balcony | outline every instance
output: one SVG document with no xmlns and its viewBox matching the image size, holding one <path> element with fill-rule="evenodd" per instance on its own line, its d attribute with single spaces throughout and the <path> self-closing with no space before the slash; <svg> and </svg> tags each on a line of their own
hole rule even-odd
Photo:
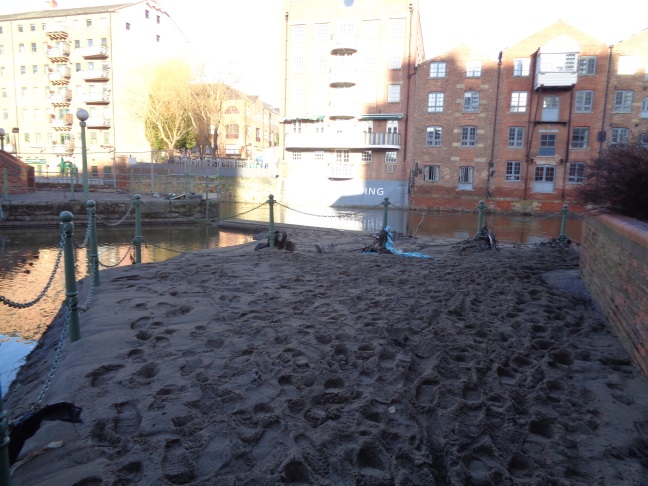
<svg viewBox="0 0 648 486">
<path fill-rule="evenodd" d="M 329 86 L 337 88 L 344 88 L 351 87 L 356 85 L 356 74 L 355 70 L 345 66 L 346 67 L 338 67 L 330 69 L 329 80 Z"/>
<path fill-rule="evenodd" d="M 68 42 L 62 41 L 63 42 L 58 42 L 56 46 L 51 48 L 47 48 L 47 55 L 51 63 L 61 63 L 68 62 L 70 53 L 70 46 Z"/>
<path fill-rule="evenodd" d="M 364 138 L 365 148 L 373 148 L 396 149 L 400 149 L 401 146 L 400 141 L 400 133 L 388 133 L 364 132 Z"/>
<path fill-rule="evenodd" d="M 54 40 L 64 40 L 68 38 L 68 30 L 67 25 L 62 23 L 57 22 L 53 22 L 47 24 L 45 28 L 45 32 L 49 39 Z"/>
<path fill-rule="evenodd" d="M 73 123 L 73 115 L 68 113 L 62 116 L 64 117 L 57 119 L 53 118 L 51 122 L 52 128 L 56 131 L 70 131 Z"/>
<path fill-rule="evenodd" d="M 336 34 L 331 37 L 332 43 L 331 50 L 331 54 L 338 55 L 346 55 L 356 53 L 358 48 L 358 43 L 357 36 L 349 34 Z"/>
<path fill-rule="evenodd" d="M 71 72 L 70 68 L 66 66 L 59 69 L 58 71 L 49 73 L 49 82 L 53 85 L 67 85 L 71 76 Z"/>
<path fill-rule="evenodd" d="M 85 59 L 91 60 L 92 59 L 108 59 L 108 48 L 104 46 L 88 46 L 80 48 L 75 51 L 78 53 Z"/>
<path fill-rule="evenodd" d="M 110 103 L 110 90 L 105 90 L 97 93 L 87 93 L 82 95 L 82 98 L 85 103 L 89 105 L 106 105 Z"/>
<path fill-rule="evenodd" d="M 72 90 L 67 89 L 59 93 L 55 93 L 50 96 L 50 103 L 55 107 L 66 107 L 70 104 L 72 97 Z"/>
<path fill-rule="evenodd" d="M 94 69 L 92 70 L 79 71 L 79 75 L 87 82 L 105 82 L 109 80 L 109 69 Z"/>
<path fill-rule="evenodd" d="M 61 144 L 56 144 L 52 146 L 53 153 L 56 155 L 70 155 L 74 152 L 75 146 L 74 140 L 68 140 Z"/>
<path fill-rule="evenodd" d="M 90 129 L 109 129 L 111 126 L 111 118 L 103 116 L 93 117 L 89 118 L 86 122 L 86 127 Z"/>
</svg>

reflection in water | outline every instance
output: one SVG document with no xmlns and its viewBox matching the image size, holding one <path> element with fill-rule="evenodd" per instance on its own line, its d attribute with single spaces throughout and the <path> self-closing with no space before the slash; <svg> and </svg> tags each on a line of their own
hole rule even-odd
<svg viewBox="0 0 648 486">
<path fill-rule="evenodd" d="M 0 237 L 0 295 L 17 302 L 28 302 L 35 299 L 45 287 L 59 255 L 60 237 L 57 228 L 5 229 Z M 0 384 L 6 388 L 23 358 L 32 348 L 61 307 L 66 295 L 62 258 L 60 267 L 51 284 L 51 288 L 40 302 L 26 309 L 15 309 L 0 304 Z M 174 225 L 163 227 L 144 226 L 141 232 L 146 243 L 142 248 L 143 263 L 163 261 L 183 252 L 243 244 L 253 240 L 250 234 L 199 225 Z M 409 212 L 390 207 L 387 214 L 387 223 L 393 231 L 410 236 L 433 236 L 457 239 L 468 239 L 476 235 L 478 216 L 476 212 L 451 213 L 445 212 Z M 382 204 L 372 210 L 297 207 L 291 209 L 275 203 L 274 217 L 275 223 L 375 232 L 381 230 L 385 216 Z M 484 221 L 501 242 L 536 243 L 558 236 L 560 232 L 561 216 L 557 214 L 549 218 L 509 217 L 486 215 Z M 109 267 L 131 265 L 133 226 L 122 225 L 115 227 L 98 225 L 99 262 Z M 269 208 L 267 204 L 256 209 L 253 204 L 220 203 L 218 217 L 225 219 L 236 215 L 236 219 L 269 222 Z M 88 275 L 87 251 L 79 248 L 76 252 L 76 277 L 81 279 Z M 577 218 L 568 218 L 566 234 L 575 241 L 580 241 L 581 221 Z M 75 234 L 75 239 L 79 244 L 84 241 L 85 227 L 80 227 Z M 86 295 L 80 292 L 79 303 L 83 305 Z"/>
</svg>

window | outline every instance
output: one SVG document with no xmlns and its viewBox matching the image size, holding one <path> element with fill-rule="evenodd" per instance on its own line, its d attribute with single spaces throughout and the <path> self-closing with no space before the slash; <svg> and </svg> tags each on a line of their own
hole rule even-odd
<svg viewBox="0 0 648 486">
<path fill-rule="evenodd" d="M 107 38 L 101 38 L 100 43 L 102 47 L 107 47 Z"/>
<path fill-rule="evenodd" d="M 591 90 L 581 90 L 577 91 L 576 90 L 574 110 L 577 113 L 588 113 L 592 112 L 593 106 L 593 96 L 594 92 Z"/>
<path fill-rule="evenodd" d="M 261 140 L 261 130 L 260 128 L 256 128 L 255 138 L 256 142 L 260 142 Z"/>
<path fill-rule="evenodd" d="M 233 106 L 230 106 L 226 108 L 225 113 L 228 114 L 238 114 L 240 113 L 238 109 L 237 108 Z"/>
<path fill-rule="evenodd" d="M 584 183 L 585 179 L 585 168 L 586 164 L 583 162 L 575 162 L 569 164 L 569 168 L 568 181 L 570 183 L 576 184 L 580 184 Z"/>
<path fill-rule="evenodd" d="M 25 51 L 25 45 L 21 43 L 20 43 L 18 47 L 19 54 L 20 53 L 24 53 Z"/>
<path fill-rule="evenodd" d="M 524 145 L 524 127 L 509 127 L 508 138 L 508 147 L 517 148 L 522 148 Z"/>
<path fill-rule="evenodd" d="M 474 167 L 470 166 L 460 166 L 459 169 L 459 190 L 473 190 L 473 181 Z"/>
<path fill-rule="evenodd" d="M 148 19 L 149 19 L 149 14 L 150 14 L 149 10 L 146 10 L 145 8 L 145 18 Z"/>
<path fill-rule="evenodd" d="M 385 152 L 385 163 L 388 164 L 396 164 L 397 162 L 397 152 L 393 151 L 389 151 Z"/>
<path fill-rule="evenodd" d="M 293 25 L 292 28 L 292 41 L 295 42 L 304 42 L 305 38 L 305 25 L 303 24 L 299 24 L 297 25 Z"/>
<path fill-rule="evenodd" d="M 112 177 L 112 167 L 108 166 L 104 166 L 103 169 L 103 177 L 107 179 L 111 179 Z M 108 133 L 107 131 L 106 133 Z"/>
<path fill-rule="evenodd" d="M 389 120 L 387 121 L 387 125 L 386 127 L 387 133 L 398 133 L 398 121 L 396 120 Z"/>
<path fill-rule="evenodd" d="M 5 76 L 5 67 L 3 66 L 4 67 L 0 67 L 0 76 L 3 77 Z"/>
<path fill-rule="evenodd" d="M 521 161 L 507 161 L 506 166 L 505 181 L 521 181 Z"/>
<path fill-rule="evenodd" d="M 372 152 L 370 151 L 363 151 L 361 161 L 364 163 L 371 163 L 372 161 Z"/>
<path fill-rule="evenodd" d="M 81 71 L 81 63 L 75 63 L 75 71 L 77 72 Z"/>
<path fill-rule="evenodd" d="M 572 130 L 572 135 L 571 148 L 578 149 L 584 149 L 588 148 L 589 136 L 589 127 L 574 127 Z"/>
<path fill-rule="evenodd" d="M 156 17 L 156 23 L 159 24 L 161 23 L 161 18 L 158 14 Z"/>
<path fill-rule="evenodd" d="M 394 69 L 401 69 L 402 67 L 402 55 L 400 51 L 393 51 L 389 54 L 388 63 L 388 68 L 393 70 Z"/>
<path fill-rule="evenodd" d="M 130 23 L 127 22 L 126 25 L 126 30 L 130 30 Z"/>
<path fill-rule="evenodd" d="M 611 131 L 610 146 L 617 147 L 623 146 L 627 145 L 629 137 L 629 129 L 625 128 L 612 128 Z"/>
<path fill-rule="evenodd" d="M 320 23 L 316 24 L 316 39 L 319 41 L 327 41 L 329 38 L 329 24 L 327 23 Z"/>
<path fill-rule="evenodd" d="M 465 112 L 479 112 L 479 96 L 480 98 L 479 92 L 473 91 L 469 91 L 464 93 L 464 97 L 463 110 Z"/>
<path fill-rule="evenodd" d="M 550 95 L 552 96 L 545 96 L 543 99 L 541 120 L 547 122 L 559 121 L 559 112 L 560 98 L 557 96 Z"/>
<path fill-rule="evenodd" d="M 293 151 L 292 154 L 292 160 L 295 161 L 300 161 L 302 158 L 302 152 L 300 151 Z"/>
<path fill-rule="evenodd" d="M 7 90 L 6 88 L 2 88 L 2 90 L 1 94 L 2 98 L 6 98 L 8 97 Z"/>
<path fill-rule="evenodd" d="M 36 75 L 38 74 L 38 67 L 37 65 L 33 65 L 32 68 L 33 74 Z"/>
<path fill-rule="evenodd" d="M 350 151 L 348 150 L 335 150 L 336 158 L 336 162 L 339 163 L 349 163 L 350 157 Z"/>
<path fill-rule="evenodd" d="M 405 22 L 403 18 L 389 19 L 389 35 L 392 37 L 397 37 L 399 38 L 404 36 L 405 30 Z"/>
<path fill-rule="evenodd" d="M 616 90 L 614 97 L 614 105 L 613 110 L 614 112 L 631 113 L 632 109 L 633 90 Z"/>
<path fill-rule="evenodd" d="M 37 51 L 37 44 L 35 43 L 31 43 L 31 51 L 32 53 L 36 53 Z"/>
<path fill-rule="evenodd" d="M 556 139 L 556 134 L 544 134 L 540 133 L 540 143 L 539 156 L 551 156 L 555 155 Z"/>
<path fill-rule="evenodd" d="M 156 35 L 156 42 L 160 42 L 160 35 Z"/>
<path fill-rule="evenodd" d="M 513 113 L 525 113 L 527 104 L 527 92 L 523 91 L 513 91 L 511 97 L 511 104 L 510 111 Z"/>
<path fill-rule="evenodd" d="M 515 58 L 514 61 L 514 70 L 513 75 L 514 77 L 529 76 L 530 70 L 530 58 Z"/>
<path fill-rule="evenodd" d="M 17 27 L 17 31 L 19 32 L 23 32 L 23 25 L 21 24 L 20 23 Z"/>
<path fill-rule="evenodd" d="M 481 61 L 469 61 L 466 66 L 466 77 L 481 77 L 482 64 Z"/>
<path fill-rule="evenodd" d="M 440 166 L 436 165 L 431 165 L 427 166 L 424 166 L 423 171 L 423 176 L 424 181 L 434 182 L 438 182 L 440 179 Z"/>
<path fill-rule="evenodd" d="M 30 134 L 27 132 L 25 132 L 24 135 L 24 141 L 26 142 L 30 142 Z"/>
<path fill-rule="evenodd" d="M 388 94 L 387 101 L 390 102 L 400 102 L 400 85 L 396 84 L 393 84 L 388 86 Z"/>
<path fill-rule="evenodd" d="M 90 142 L 92 145 L 96 145 L 97 143 L 97 132 L 96 130 L 92 130 L 91 132 L 90 130 Z"/>
<path fill-rule="evenodd" d="M 638 142 L 641 146 L 646 147 L 648 147 L 648 133 L 641 133 L 638 138 Z"/>
<path fill-rule="evenodd" d="M 638 71 L 639 67 L 639 58 L 636 56 L 620 56 L 618 62 L 618 75 L 634 75 Z"/>
<path fill-rule="evenodd" d="M 25 87 L 21 87 L 21 97 L 25 98 L 26 96 L 27 98 L 27 88 Z"/>
<path fill-rule="evenodd" d="M 648 118 L 648 97 L 647 97 L 643 99 L 641 106 L 640 117 L 643 118 Z"/>
<path fill-rule="evenodd" d="M 21 75 L 25 75 L 26 73 L 26 66 L 20 66 L 20 69 Z"/>
<path fill-rule="evenodd" d="M 35 24 L 30 24 L 30 31 L 36 31 L 36 27 Z"/>
<path fill-rule="evenodd" d="M 93 39 L 89 38 L 88 40 L 87 38 L 87 44 L 86 44 L 88 47 L 93 46 Z"/>
<path fill-rule="evenodd" d="M 466 126 L 462 127 L 461 138 L 461 147 L 475 147 L 476 145 L 477 131 L 477 127 L 473 126 Z"/>
<path fill-rule="evenodd" d="M 438 126 L 427 127 L 426 134 L 426 146 L 442 146 L 442 127 Z"/>
<path fill-rule="evenodd" d="M 292 68 L 293 72 L 298 73 L 303 73 L 304 71 L 304 56 L 302 55 L 294 55 L 292 61 Z"/>
<path fill-rule="evenodd" d="M 234 139 L 238 139 L 239 137 L 239 125 L 237 124 L 230 124 L 226 125 L 226 138 Z"/>
<path fill-rule="evenodd" d="M 293 131 L 293 133 L 301 133 L 302 129 L 300 120 L 297 120 L 292 123 Z"/>
<path fill-rule="evenodd" d="M 578 61 L 578 74 L 585 76 L 596 75 L 596 64 L 597 58 L 594 56 L 581 56 Z"/>
<path fill-rule="evenodd" d="M 323 161 L 324 159 L 324 151 L 320 151 L 322 150 L 318 151 L 315 151 L 314 154 L 314 159 L 317 161 Z"/>
<path fill-rule="evenodd" d="M 431 78 L 446 78 L 446 62 L 430 62 L 429 77 Z"/>
<path fill-rule="evenodd" d="M 92 26 L 92 20 L 90 19 L 86 19 L 86 26 L 87 28 L 91 28 Z"/>
<path fill-rule="evenodd" d="M 74 39 L 74 45 L 75 49 L 80 48 L 80 40 L 76 39 L 75 41 Z"/>
<path fill-rule="evenodd" d="M 3 55 L 4 53 L 4 46 L 2 45 L 0 45 L 0 55 Z"/>
<path fill-rule="evenodd" d="M 428 113 L 438 113 L 443 112 L 444 106 L 444 93 L 440 92 L 433 92 L 428 94 Z"/>
<path fill-rule="evenodd" d="M 317 58 L 316 63 L 316 65 L 317 71 L 321 72 L 325 72 L 327 69 L 327 60 L 328 56 L 326 55 L 321 55 Z"/>
</svg>

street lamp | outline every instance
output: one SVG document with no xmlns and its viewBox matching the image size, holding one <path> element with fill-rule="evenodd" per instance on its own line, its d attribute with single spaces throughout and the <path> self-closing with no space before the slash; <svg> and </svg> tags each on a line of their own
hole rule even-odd
<svg viewBox="0 0 648 486">
<path fill-rule="evenodd" d="M 83 196 L 86 201 L 89 199 L 88 176 L 87 164 L 86 141 L 85 135 L 86 121 L 89 117 L 89 113 L 84 109 L 78 109 L 76 113 L 76 117 L 80 120 L 81 134 L 82 150 L 82 169 L 83 191 Z"/>
<path fill-rule="evenodd" d="M 4 141 L 5 133 L 6 133 L 4 128 L 0 128 L 0 136 L 1 150 L 4 151 Z"/>
</svg>

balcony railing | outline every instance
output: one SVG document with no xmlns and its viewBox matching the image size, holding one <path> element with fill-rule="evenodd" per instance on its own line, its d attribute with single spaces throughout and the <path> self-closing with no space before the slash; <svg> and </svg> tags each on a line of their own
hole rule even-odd
<svg viewBox="0 0 648 486">
<path fill-rule="evenodd" d="M 400 133 L 387 133 L 369 132 L 365 132 L 364 135 L 365 145 L 367 148 L 371 147 L 394 148 L 400 148 Z"/>
<path fill-rule="evenodd" d="M 107 129 L 111 127 L 111 118 L 107 117 L 91 117 L 86 122 L 86 127 L 90 129 Z"/>
<path fill-rule="evenodd" d="M 104 92 L 92 93 L 87 93 L 82 95 L 82 99 L 86 104 L 95 105 L 104 105 L 110 103 L 110 91 L 102 91 Z"/>
<path fill-rule="evenodd" d="M 53 40 L 67 39 L 68 35 L 68 29 L 67 25 L 62 23 L 56 22 L 52 22 L 47 24 L 45 28 L 45 32 L 48 37 Z"/>
<path fill-rule="evenodd" d="M 68 113 L 62 116 L 64 117 L 57 119 L 52 119 L 51 124 L 52 128 L 57 131 L 68 131 L 71 129 L 73 122 L 73 115 Z"/>
<path fill-rule="evenodd" d="M 86 81 L 90 82 L 91 81 L 99 82 L 102 81 L 109 81 L 109 70 L 105 69 L 95 69 L 91 70 L 79 71 L 80 76 Z"/>
<path fill-rule="evenodd" d="M 67 62 L 70 54 L 70 46 L 68 42 L 61 42 L 55 47 L 47 49 L 47 55 L 51 62 Z"/>
<path fill-rule="evenodd" d="M 329 87 L 351 87 L 356 85 L 356 71 L 348 67 L 339 67 L 337 68 L 331 68 L 329 76 Z"/>
<path fill-rule="evenodd" d="M 348 163 L 331 163 L 328 167 L 328 177 L 331 179 L 352 179 L 354 175 L 354 168 L 352 164 Z"/>
<path fill-rule="evenodd" d="M 71 72 L 70 68 L 66 66 L 58 71 L 49 73 L 49 80 L 51 84 L 56 85 L 65 85 L 69 83 L 70 75 L 71 77 Z"/>
<path fill-rule="evenodd" d="M 75 51 L 81 55 L 85 59 L 106 59 L 108 56 L 108 48 L 104 46 L 88 46 L 86 47 L 80 48 Z"/>
<path fill-rule="evenodd" d="M 358 41 L 357 36 L 349 34 L 336 34 L 331 37 L 332 43 L 331 50 L 331 54 L 339 55 L 344 54 L 351 54 L 357 52 L 357 47 Z"/>
<path fill-rule="evenodd" d="M 284 142 L 287 149 L 347 149 L 372 149 L 397 150 L 401 148 L 400 143 L 400 134 L 396 133 L 357 133 L 286 133 Z"/>
<path fill-rule="evenodd" d="M 53 106 L 57 107 L 68 106 L 72 99 L 72 90 L 65 90 L 60 93 L 55 93 L 50 96 L 50 101 Z"/>
<path fill-rule="evenodd" d="M 74 140 L 69 140 L 62 144 L 56 144 L 52 147 L 54 154 L 59 155 L 68 155 L 74 152 L 75 146 Z"/>
</svg>

